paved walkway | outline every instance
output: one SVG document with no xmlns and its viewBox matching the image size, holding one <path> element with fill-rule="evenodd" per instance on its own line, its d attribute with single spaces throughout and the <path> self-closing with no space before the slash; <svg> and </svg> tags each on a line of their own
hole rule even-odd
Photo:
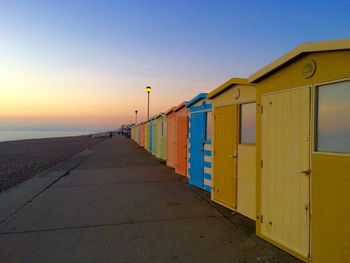
<svg viewBox="0 0 350 263">
<path fill-rule="evenodd" d="M 128 139 L 117 136 L 94 149 L 84 152 L 44 173 L 33 178 L 20 185 L 0 194 L 0 262 L 51 262 L 202 262 L 298 262 L 298 261 L 254 236 L 254 222 L 239 215 L 235 215 L 225 209 L 210 202 L 205 193 L 190 186 L 170 169 L 160 163 L 149 154 Z"/>
</svg>

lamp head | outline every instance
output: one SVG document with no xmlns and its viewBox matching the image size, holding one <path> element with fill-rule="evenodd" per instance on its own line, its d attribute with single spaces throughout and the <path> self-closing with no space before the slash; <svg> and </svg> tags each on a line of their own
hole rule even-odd
<svg viewBox="0 0 350 263">
<path fill-rule="evenodd" d="M 149 93 L 151 92 L 151 87 L 149 86 L 146 87 L 146 92 Z"/>
</svg>

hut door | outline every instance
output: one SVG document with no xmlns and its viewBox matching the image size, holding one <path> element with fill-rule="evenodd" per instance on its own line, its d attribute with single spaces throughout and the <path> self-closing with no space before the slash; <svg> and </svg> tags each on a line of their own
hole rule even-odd
<svg viewBox="0 0 350 263">
<path fill-rule="evenodd" d="M 260 226 L 261 234 L 304 257 L 308 257 L 309 251 L 310 209 L 309 201 L 310 159 L 310 88 L 306 87 L 262 96 L 262 157 L 261 180 L 261 209 Z"/>
<path fill-rule="evenodd" d="M 204 188 L 204 152 L 205 130 L 205 119 L 206 113 L 201 112 L 199 113 L 192 113 L 190 120 L 190 151 L 189 149 L 190 155 L 190 168 L 189 166 L 190 178 L 189 180 L 191 184 L 199 187 Z"/>
<path fill-rule="evenodd" d="M 231 105 L 229 106 L 215 107 L 214 118 L 215 118 L 214 125 L 214 183 L 213 200 L 230 208 L 235 209 L 236 207 L 237 169 L 237 146 L 238 142 L 237 138 L 238 130 L 238 105 Z"/>
<path fill-rule="evenodd" d="M 177 124 L 176 126 L 177 130 L 176 134 L 177 138 L 177 158 L 175 158 L 176 162 L 175 167 L 175 171 L 180 174 L 185 176 L 186 174 L 187 176 L 187 145 L 188 125 L 188 117 L 186 116 L 179 116 L 177 120 Z"/>
<path fill-rule="evenodd" d="M 167 165 L 174 168 L 175 166 L 175 155 L 176 147 L 175 143 L 176 139 L 176 130 L 175 115 L 174 113 L 167 115 Z"/>
</svg>

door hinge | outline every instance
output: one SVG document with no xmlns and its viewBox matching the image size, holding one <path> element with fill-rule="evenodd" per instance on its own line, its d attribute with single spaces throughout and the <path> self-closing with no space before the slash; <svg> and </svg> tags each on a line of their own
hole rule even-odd
<svg viewBox="0 0 350 263">
<path fill-rule="evenodd" d="M 260 108 L 260 112 L 262 115 L 263 111 L 263 105 L 261 105 Z"/>
<path fill-rule="evenodd" d="M 260 218 L 260 223 L 263 223 L 263 215 L 261 215 Z"/>
<path fill-rule="evenodd" d="M 261 168 L 263 168 L 263 160 L 261 160 Z"/>
</svg>

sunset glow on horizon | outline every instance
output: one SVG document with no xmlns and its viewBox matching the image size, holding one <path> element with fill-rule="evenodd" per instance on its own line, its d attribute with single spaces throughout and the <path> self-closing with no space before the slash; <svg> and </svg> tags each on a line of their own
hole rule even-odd
<svg viewBox="0 0 350 263">
<path fill-rule="evenodd" d="M 327 3 L 298 1 L 277 4 L 273 1 L 252 1 L 239 3 L 230 1 L 186 1 L 166 2 L 148 1 L 144 2 L 132 1 L 38 1 L 32 2 L 18 1 L 0 2 L 0 127 L 21 126 L 43 126 L 98 127 L 102 129 L 116 129 L 119 125 L 134 122 L 136 109 L 139 113 L 138 121 L 146 120 L 147 106 L 146 86 L 152 86 L 150 115 L 167 111 L 170 107 L 192 98 L 201 92 L 209 92 L 232 77 L 246 77 L 292 48 L 304 42 L 348 37 L 349 19 L 347 1 L 335 1 Z M 332 23 L 337 23 L 336 29 Z"/>
</svg>

